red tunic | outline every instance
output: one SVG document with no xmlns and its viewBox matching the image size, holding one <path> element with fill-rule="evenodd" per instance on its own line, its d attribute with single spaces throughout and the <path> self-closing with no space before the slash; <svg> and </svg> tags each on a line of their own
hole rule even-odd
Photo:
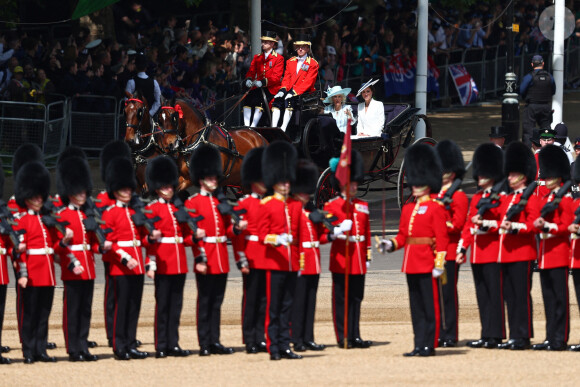
<svg viewBox="0 0 580 387">
<path fill-rule="evenodd" d="M 498 233 L 500 218 L 499 206 L 486 211 L 483 217 L 484 224 L 481 227 L 472 223 L 471 218 L 477 214 L 478 210 L 476 206 L 483 197 L 488 197 L 490 190 L 485 191 L 487 192 L 479 191 L 472 197 L 468 216 L 463 230 L 461 239 L 458 245 L 458 249 L 471 247 L 471 253 L 470 258 L 472 264 L 480 264 L 493 263 L 497 262 L 499 251 L 499 237 Z"/>
<path fill-rule="evenodd" d="M 303 209 L 301 219 L 299 239 L 300 265 L 302 274 L 307 275 L 315 275 L 321 273 L 321 259 L 319 245 L 324 244 L 329 242 L 328 235 L 328 230 L 321 224 L 314 224 L 308 217 L 310 212 Z"/>
<path fill-rule="evenodd" d="M 512 224 L 519 229 L 518 234 L 504 233 L 500 232 L 500 253 L 498 259 L 498 263 L 506 263 L 527 261 L 536 259 L 535 229 L 533 223 L 540 215 L 541 202 L 539 204 L 539 198 L 535 195 L 531 195 L 523 211 L 518 214 L 511 219 Z M 519 203 L 523 190 L 519 190 L 508 195 L 503 196 L 500 203 L 501 223 L 503 221 L 508 210 L 512 205 Z"/>
<path fill-rule="evenodd" d="M 240 260 L 239 252 L 244 252 L 249 264 L 249 268 L 262 268 L 265 251 L 265 245 L 259 240 L 258 224 L 262 216 L 261 199 L 258 194 L 252 193 L 251 195 L 247 195 L 238 201 L 238 205 L 235 210 L 245 209 L 246 213 L 241 216 L 248 222 L 247 228 L 238 235 L 232 235 L 232 244 L 236 262 Z"/>
<path fill-rule="evenodd" d="M 266 60 L 264 52 L 258 55 L 255 55 L 251 63 L 250 68 L 245 77 L 254 80 L 258 80 L 262 81 L 264 86 L 266 86 L 271 94 L 274 95 L 279 91 L 281 83 L 281 79 L 284 72 L 284 57 L 280 55 L 275 51 L 273 49 Z"/>
<path fill-rule="evenodd" d="M 94 201 L 95 206 L 100 209 L 105 209 L 115 204 L 115 200 L 110 198 L 106 191 L 101 191 L 99 193 Z M 108 252 L 102 255 L 101 260 L 104 262 L 111 262 L 114 258 L 114 252 Z M 105 225 L 105 228 L 109 227 Z"/>
<path fill-rule="evenodd" d="M 25 207 L 20 207 L 17 203 L 14 196 L 11 196 L 8 201 L 7 204 L 8 209 L 10 209 L 13 214 L 14 215 L 18 214 L 16 213 L 27 212 L 27 208 Z"/>
<path fill-rule="evenodd" d="M 576 234 L 571 234 L 571 246 L 569 256 L 569 269 L 580 269 L 580 243 L 578 240 L 580 237 Z M 574 219 L 571 221 L 574 221 L 576 216 L 575 214 L 576 210 L 580 207 L 580 198 L 573 200 L 570 206 L 570 210 L 572 213 Z"/>
<path fill-rule="evenodd" d="M 445 208 L 447 216 L 446 221 L 447 229 L 449 237 L 449 242 L 447 250 L 446 259 L 448 261 L 453 261 L 455 260 L 458 243 L 465 224 L 467 215 L 469 202 L 466 195 L 463 191 L 459 190 L 452 195 L 452 201 L 449 207 L 449 209 Z M 442 199 L 450 185 L 444 188 L 435 196 L 439 199 Z"/>
<path fill-rule="evenodd" d="M 405 247 L 405 253 L 402 268 L 402 272 L 409 274 L 424 274 L 432 272 L 436 255 L 447 251 L 449 240 L 446 223 L 446 213 L 442 204 L 427 196 L 421 198 L 415 203 L 410 203 L 405 205 L 402 210 L 400 221 L 399 231 L 396 237 L 392 239 L 395 250 Z"/>
<path fill-rule="evenodd" d="M 286 62 L 286 68 L 281 87 L 287 91 L 293 90 L 297 96 L 307 92 L 315 91 L 315 82 L 318 74 L 319 64 L 314 58 L 307 56 L 300 69 L 297 73 L 298 57 L 293 57 Z"/>
<path fill-rule="evenodd" d="M 198 243 L 199 247 L 203 247 L 207 256 L 207 274 L 221 274 L 230 272 L 227 245 L 227 233 L 231 230 L 229 217 L 224 217 L 218 210 L 217 206 L 219 202 L 216 196 L 203 192 L 192 196 L 185 202 L 185 207 L 195 210 L 197 215 L 201 215 L 205 218 L 198 223 L 198 227 L 205 230 L 206 236 Z"/>
<path fill-rule="evenodd" d="M 349 218 L 354 222 L 349 233 L 349 239 L 348 250 L 350 262 L 350 266 L 348 270 L 349 274 L 359 275 L 366 274 L 367 270 L 366 263 L 369 256 L 371 247 L 369 210 L 368 203 L 357 198 L 352 198 L 350 208 L 351 214 Z M 340 236 L 332 242 L 330 261 L 330 271 L 333 273 L 344 274 L 346 265 L 345 261 L 346 255 L 346 236 Z M 324 207 L 325 211 L 339 219 L 333 224 L 337 225 L 346 219 L 346 208 L 347 202 L 341 195 L 327 202 Z"/>
<path fill-rule="evenodd" d="M 64 221 L 70 223 L 65 227 L 73 230 L 73 237 L 66 248 L 57 243 L 56 253 L 60 256 L 61 274 L 62 281 L 75 280 L 92 280 L 96 278 L 95 268 L 95 264 L 93 252 L 98 254 L 99 250 L 98 240 L 93 232 L 87 232 L 82 221 L 86 216 L 83 212 L 71 204 L 59 211 L 60 221 Z M 69 267 L 71 260 L 70 255 L 71 253 L 85 270 L 79 275 L 74 274 Z M 59 241 L 63 238 L 62 234 L 57 231 L 57 236 Z"/>
<path fill-rule="evenodd" d="M 547 215 L 544 219 L 548 223 L 544 225 L 551 230 L 547 232 L 536 229 L 536 232 L 540 234 L 540 246 L 538 260 L 538 265 L 540 269 L 549 269 L 569 266 L 570 244 L 568 226 L 574 221 L 574 215 L 572 209 L 572 196 L 566 195 L 561 200 L 557 209 L 553 212 Z M 539 200 L 540 205 L 540 209 L 547 203 L 553 200 L 555 191 Z"/>
<path fill-rule="evenodd" d="M 0 235 L 0 285 L 5 285 L 9 283 L 8 266 L 8 255 L 10 252 L 12 247 L 8 236 Z"/>
</svg>

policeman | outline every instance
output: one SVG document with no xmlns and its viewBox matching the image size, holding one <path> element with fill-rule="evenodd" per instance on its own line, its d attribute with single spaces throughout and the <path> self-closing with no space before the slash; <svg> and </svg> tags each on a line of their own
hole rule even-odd
<svg viewBox="0 0 580 387">
<path fill-rule="evenodd" d="M 255 127 L 257 126 L 263 113 L 264 108 L 278 91 L 280 88 L 282 76 L 284 72 L 284 58 L 275 51 L 273 49 L 277 46 L 276 33 L 271 31 L 265 31 L 264 35 L 261 37 L 262 53 L 254 56 L 245 78 L 244 85 L 249 88 L 252 88 L 247 97 L 246 102 L 243 108 L 244 121 L 244 125 Z M 252 111 L 254 107 L 253 118 L 251 121 Z"/>
<path fill-rule="evenodd" d="M 534 55 L 531 63 L 533 71 L 525 75 L 520 86 L 520 95 L 526 102 L 526 106 L 523 117 L 523 135 L 522 140 L 526 145 L 530 146 L 530 138 L 532 134 L 532 130 L 537 122 L 540 128 L 549 127 L 552 121 L 552 110 L 551 101 L 556 89 L 555 82 L 551 74 L 544 70 L 544 62 L 541 55 Z"/>
</svg>

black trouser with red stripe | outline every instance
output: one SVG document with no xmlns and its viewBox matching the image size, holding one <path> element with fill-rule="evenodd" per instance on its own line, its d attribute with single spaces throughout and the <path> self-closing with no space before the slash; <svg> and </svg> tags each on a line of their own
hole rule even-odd
<svg viewBox="0 0 580 387">
<path fill-rule="evenodd" d="M 141 305 L 144 280 L 143 275 L 120 275 L 118 276 L 111 276 L 113 284 L 114 299 L 115 303 L 113 331 L 113 349 L 120 354 L 136 348 L 136 333 Z"/>
<path fill-rule="evenodd" d="M 265 270 L 257 269 L 250 269 L 250 273 L 243 276 L 243 288 L 244 290 L 242 302 L 242 320 L 243 342 L 246 344 L 255 344 L 265 341 L 265 332 L 266 294 L 266 274 Z"/>
<path fill-rule="evenodd" d="M 110 262 L 103 262 L 104 266 L 105 287 L 104 302 L 104 308 L 105 328 L 108 342 L 112 345 L 113 337 L 114 314 L 115 308 L 115 300 L 113 284 L 113 280 L 109 273 Z"/>
<path fill-rule="evenodd" d="M 28 286 L 21 290 L 21 298 L 22 308 L 21 312 L 22 326 L 21 336 L 22 342 L 23 357 L 33 357 L 42 355 L 46 353 L 48 334 L 48 321 L 52 306 L 54 293 L 54 287 L 50 286 L 42 287 Z"/>
<path fill-rule="evenodd" d="M 164 351 L 178 347 L 179 339 L 179 326 L 183 303 L 183 294 L 186 274 L 166 275 L 156 273 L 154 278 L 156 307 L 155 310 L 155 347 L 156 351 Z"/>
<path fill-rule="evenodd" d="M 487 263 L 483 264 L 471 264 L 474 281 L 482 329 L 481 330 L 481 338 L 488 339 L 492 338 L 499 339 L 505 338 L 505 323 L 503 298 L 501 290 L 501 271 L 499 263 Z"/>
<path fill-rule="evenodd" d="M 360 338 L 360 315 L 362 301 L 364 297 L 364 293 L 365 275 L 351 275 L 349 277 L 348 308 L 348 329 L 347 336 L 348 341 L 352 341 L 353 339 Z M 345 275 L 341 273 L 332 273 L 332 308 L 335 333 L 338 342 L 342 341 L 344 337 L 345 295 Z"/>
<path fill-rule="evenodd" d="M 5 311 L 5 304 L 7 293 L 7 286 L 5 283 L 4 285 L 0 285 L 0 346 L 2 342 L 2 327 L 4 319 Z"/>
<path fill-rule="evenodd" d="M 293 299 L 296 284 L 297 272 L 293 272 L 272 270 L 266 271 L 266 291 L 267 297 L 266 320 L 265 327 L 268 350 L 270 354 L 273 354 L 290 349 L 290 322 Z"/>
<path fill-rule="evenodd" d="M 63 330 L 67 352 L 69 355 L 77 355 L 83 352 L 88 352 L 87 342 L 90 328 L 90 323 L 92 312 L 92 306 L 94 286 L 94 280 L 72 280 L 68 281 L 64 281 L 63 306 Z"/>
<path fill-rule="evenodd" d="M 545 269 L 540 270 L 540 277 L 546 320 L 546 340 L 553 344 L 566 344 L 569 337 L 569 327 L 570 323 L 569 310 L 568 267 L 559 267 L 561 268 Z"/>
<path fill-rule="evenodd" d="M 532 261 L 520 261 L 522 262 L 501 263 L 504 299 L 507 306 L 508 319 L 508 323 L 510 331 L 509 336 L 510 339 L 528 339 L 533 337 L 533 308 L 531 295 L 532 283 Z"/>
<path fill-rule="evenodd" d="M 202 274 L 196 273 L 196 280 L 198 293 L 197 304 L 197 325 L 198 339 L 200 347 L 205 347 L 220 342 L 221 307 L 224 299 L 228 273 L 222 274 Z"/>
<path fill-rule="evenodd" d="M 433 278 L 431 273 L 423 274 L 407 274 L 407 279 L 411 314 L 414 336 L 414 344 L 415 348 L 422 348 L 427 347 L 436 348 L 439 335 L 439 299 L 437 279 Z"/>
<path fill-rule="evenodd" d="M 458 341 L 458 302 L 457 285 L 459 269 L 460 265 L 456 264 L 456 261 L 449 261 L 445 261 L 445 270 L 447 278 L 446 284 L 442 285 L 441 289 L 443 297 L 443 310 L 440 317 L 440 338 L 443 340 L 449 340 Z M 443 314 L 445 318 L 445 329 L 443 322 Z"/>
<path fill-rule="evenodd" d="M 313 275 L 302 275 L 297 278 L 292 309 L 291 327 L 292 341 L 295 345 L 307 342 L 314 342 L 314 325 L 316 301 L 319 279 L 319 274 Z"/>
<path fill-rule="evenodd" d="M 576 295 L 577 302 L 580 309 L 580 269 L 571 269 L 572 276 Z"/>
</svg>

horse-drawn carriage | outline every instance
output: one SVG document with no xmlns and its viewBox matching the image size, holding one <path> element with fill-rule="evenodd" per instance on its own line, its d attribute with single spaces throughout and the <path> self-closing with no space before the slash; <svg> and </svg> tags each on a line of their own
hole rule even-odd
<svg viewBox="0 0 580 387">
<path fill-rule="evenodd" d="M 251 149 L 275 140 L 290 141 L 297 147 L 301 156 L 312 160 L 317 164 L 321 172 L 315 195 L 315 203 L 320 206 L 338 193 L 330 183 L 328 161 L 339 152 L 343 137 L 333 135 L 331 143 L 321 144 L 321 132 L 328 129 L 340 134 L 332 117 L 322 114 L 320 93 L 316 92 L 302 97 L 291 124 L 285 132 L 278 128 L 266 127 L 253 128 L 241 127 L 225 128 L 223 124 L 211 122 L 203 112 L 193 107 L 185 101 L 179 100 L 170 106 L 164 106 L 159 113 L 157 123 L 150 125 L 145 102 L 138 98 L 129 99 L 125 109 L 127 132 L 125 138 L 133 149 L 137 175 L 141 174 L 147 159 L 165 153 L 177 160 L 181 173 L 179 189 L 185 189 L 190 185 L 188 169 L 189 155 L 198 144 L 209 143 L 221 151 L 224 170 L 224 185 L 232 189 L 234 193 L 241 193 L 241 181 L 239 173 L 243 156 Z M 384 182 L 382 189 L 395 190 L 400 207 L 412 196 L 405 183 L 405 169 L 403 164 L 396 165 L 403 157 L 398 157 L 401 147 L 405 148 L 413 142 L 416 124 L 421 120 L 425 121 L 427 137 L 416 140 L 434 145 L 436 141 L 431 138 L 431 126 L 426 117 L 417 113 L 419 109 L 413 108 L 408 104 L 384 104 L 385 118 L 385 127 L 381 136 L 352 138 L 353 148 L 359 150 L 363 156 L 365 168 L 365 179 L 359 190 L 361 196 L 374 189 L 373 184 L 378 181 Z M 268 120 L 269 114 L 263 115 Z"/>
</svg>

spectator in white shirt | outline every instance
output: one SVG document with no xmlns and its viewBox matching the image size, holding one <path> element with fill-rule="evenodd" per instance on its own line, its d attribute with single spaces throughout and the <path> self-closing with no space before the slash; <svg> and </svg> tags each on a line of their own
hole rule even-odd
<svg viewBox="0 0 580 387">
<path fill-rule="evenodd" d="M 384 106 L 381 102 L 373 99 L 373 85 L 377 83 L 379 79 L 375 80 L 371 79 L 360 88 L 356 96 L 362 95 L 364 101 L 358 105 L 358 114 L 357 137 L 380 137 L 385 123 Z"/>
</svg>

